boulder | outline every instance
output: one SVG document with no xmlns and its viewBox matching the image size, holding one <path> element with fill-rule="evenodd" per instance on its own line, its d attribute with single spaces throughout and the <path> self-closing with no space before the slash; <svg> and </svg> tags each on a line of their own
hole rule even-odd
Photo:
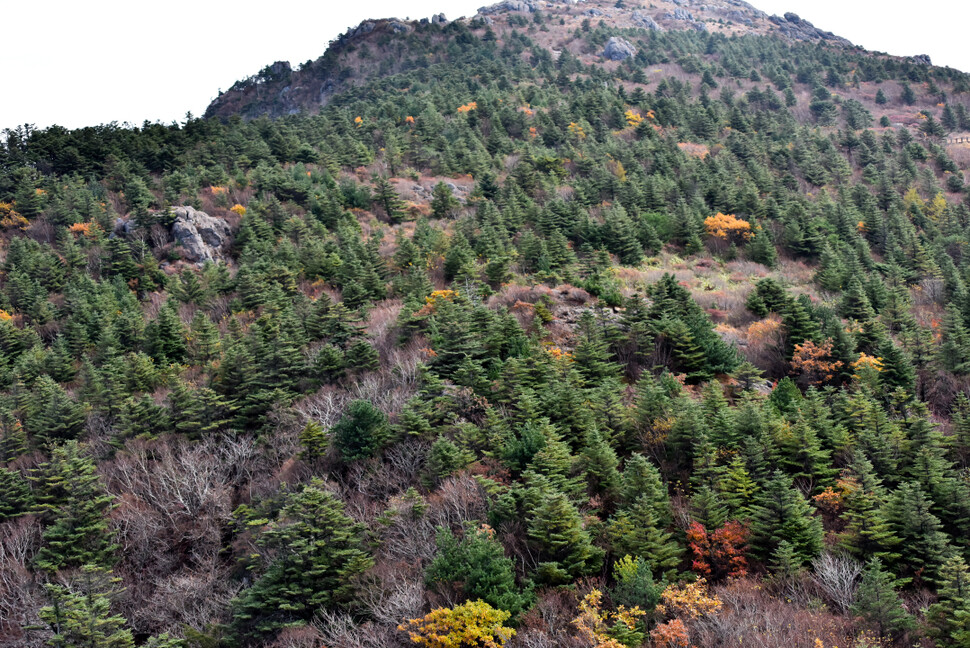
<svg viewBox="0 0 970 648">
<path fill-rule="evenodd" d="M 222 258 L 231 241 L 231 229 L 228 223 L 223 219 L 213 217 L 190 206 L 173 207 L 172 213 L 175 219 L 172 228 L 172 234 L 175 240 L 181 247 L 185 259 L 197 263 L 217 260 Z"/>
<path fill-rule="evenodd" d="M 685 9 L 678 7 L 673 10 L 673 12 L 667 12 L 664 17 L 668 19 L 690 22 L 694 22 L 695 20 L 692 14 Z"/>
<path fill-rule="evenodd" d="M 932 64 L 930 55 L 925 54 L 922 54 L 911 57 L 914 62 L 921 65 L 931 66 Z"/>
<path fill-rule="evenodd" d="M 639 11 L 633 11 L 632 18 L 633 22 L 639 27 L 653 31 L 662 31 L 662 27 L 650 16 Z"/>
<path fill-rule="evenodd" d="M 484 15 L 490 15 L 505 12 L 527 12 L 532 13 L 538 11 L 539 8 L 537 0 L 505 0 L 495 5 L 479 8 L 479 14 Z"/>
<path fill-rule="evenodd" d="M 447 22 L 446 17 L 444 13 L 440 13 L 435 15 L 431 18 L 431 24 L 443 24 Z"/>
<path fill-rule="evenodd" d="M 583 14 L 588 17 L 598 17 L 604 15 L 603 11 L 597 8 L 591 8 L 584 11 Z"/>
<path fill-rule="evenodd" d="M 833 33 L 821 30 L 817 28 L 810 22 L 800 18 L 797 14 L 789 12 L 782 17 L 776 16 L 772 16 L 768 19 L 778 26 L 779 31 L 792 40 L 813 41 L 823 40 L 835 42 L 847 45 L 851 45 L 848 40 L 837 36 Z"/>
<path fill-rule="evenodd" d="M 637 51 L 629 41 L 620 37 L 611 37 L 607 43 L 602 54 L 604 58 L 614 61 L 621 61 L 636 55 Z"/>
</svg>

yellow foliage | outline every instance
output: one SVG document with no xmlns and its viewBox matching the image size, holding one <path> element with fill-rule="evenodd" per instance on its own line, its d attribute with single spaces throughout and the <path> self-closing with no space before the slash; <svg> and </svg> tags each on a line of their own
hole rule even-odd
<svg viewBox="0 0 970 648">
<path fill-rule="evenodd" d="M 230 212 L 231 211 L 235 213 L 241 217 L 245 216 L 246 212 L 246 207 L 242 205 L 237 203 L 230 208 Z"/>
<path fill-rule="evenodd" d="M 26 229 L 29 225 L 29 221 L 18 212 L 14 210 L 14 205 L 11 203 L 0 202 L 0 227 L 7 229 L 15 228 Z"/>
<path fill-rule="evenodd" d="M 354 122 L 358 128 L 362 127 L 363 123 L 363 119 L 361 116 L 357 116 L 356 118 L 355 116 Z"/>
<path fill-rule="evenodd" d="M 11 320 L 13 316 L 4 310 L 0 308 L 0 321 L 6 321 Z"/>
<path fill-rule="evenodd" d="M 89 222 L 84 223 L 76 223 L 69 226 L 68 230 L 73 234 L 77 235 L 79 234 L 89 238 L 93 236 L 98 228 L 97 224 Z"/>
<path fill-rule="evenodd" d="M 708 234 L 716 238 L 723 239 L 743 240 L 745 241 L 750 240 L 753 236 L 750 223 L 733 215 L 718 212 L 716 215 L 709 217 L 705 220 L 705 226 Z"/>
<path fill-rule="evenodd" d="M 925 208 L 926 204 L 922 199 L 915 187 L 911 187 L 903 196 L 903 201 L 904 207 L 908 210 L 912 205 L 918 206 L 921 210 Z"/>
<path fill-rule="evenodd" d="M 706 580 L 702 578 L 693 583 L 688 583 L 682 586 L 671 585 L 666 588 L 661 595 L 662 603 L 656 607 L 660 614 L 694 619 L 714 613 L 721 607 L 722 603 L 716 595 L 712 596 L 707 593 Z"/>
<path fill-rule="evenodd" d="M 428 648 L 501 648 L 515 633 L 514 629 L 501 625 L 511 616 L 510 612 L 493 608 L 482 600 L 470 601 L 450 609 L 446 608 L 437 608 L 421 619 L 412 619 L 397 628 L 402 631 L 407 631 L 412 642 Z"/>
<path fill-rule="evenodd" d="M 469 103 L 462 106 L 458 107 L 457 112 L 460 113 L 467 113 L 472 111 L 477 110 L 477 102 L 473 101 Z"/>
<path fill-rule="evenodd" d="M 883 363 L 881 357 L 870 356 L 861 352 L 859 358 L 850 365 L 855 371 L 855 376 L 857 377 L 867 369 L 870 369 L 879 372 L 883 370 Z"/>
<path fill-rule="evenodd" d="M 586 138 L 586 134 L 582 126 L 575 122 L 571 122 L 567 128 L 570 134 L 578 139 L 582 140 Z"/>
<path fill-rule="evenodd" d="M 631 108 L 631 110 L 626 111 L 625 116 L 627 122 L 630 127 L 635 127 L 642 123 L 644 119 L 640 114 L 635 112 Z"/>
<path fill-rule="evenodd" d="M 214 195 L 219 195 L 226 194 L 229 188 L 218 186 L 210 186 L 210 192 Z"/>
<path fill-rule="evenodd" d="M 573 361 L 573 354 L 570 352 L 564 351 L 558 347 L 551 347 L 547 349 L 547 353 L 555 359 L 557 360 L 564 359 L 568 361 Z"/>
<path fill-rule="evenodd" d="M 644 616 L 645 612 L 638 607 L 629 609 L 624 606 L 619 606 L 618 611 L 613 613 L 601 609 L 602 592 L 595 589 L 585 596 L 579 607 L 579 614 L 572 622 L 581 636 L 594 648 L 623 648 L 623 644 L 608 635 L 611 628 L 609 622 L 613 621 L 613 627 L 619 624 L 625 625 L 628 629 L 633 630 L 640 617 Z"/>
<path fill-rule="evenodd" d="M 947 209 L 948 205 L 942 193 L 937 193 L 936 195 L 927 207 L 927 213 L 930 218 L 935 221 L 938 221 L 943 214 L 943 212 Z"/>
</svg>

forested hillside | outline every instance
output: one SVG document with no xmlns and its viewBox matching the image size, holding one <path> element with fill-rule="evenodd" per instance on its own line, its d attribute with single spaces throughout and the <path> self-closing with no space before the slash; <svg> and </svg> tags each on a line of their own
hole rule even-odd
<svg viewBox="0 0 970 648">
<path fill-rule="evenodd" d="M 926 61 L 865 52 L 792 16 L 774 20 L 742 3 L 530 2 L 506 2 L 465 21 L 377 21 L 348 32 L 323 57 L 296 70 L 278 63 L 220 96 L 207 115 L 180 123 L 6 130 L 0 159 L 0 645 L 21 647 L 288 648 L 466 647 L 575 648 L 970 646 L 970 200 L 963 180 L 970 163 L 970 76 Z"/>
</svg>

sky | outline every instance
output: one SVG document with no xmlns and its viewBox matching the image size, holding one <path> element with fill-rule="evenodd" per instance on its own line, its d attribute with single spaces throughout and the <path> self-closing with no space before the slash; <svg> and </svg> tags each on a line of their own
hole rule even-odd
<svg viewBox="0 0 970 648">
<path fill-rule="evenodd" d="M 316 0 L 294 0 L 215 2 L 211 0 L 170 0 L 164 3 L 133 2 L 129 0 L 48 0 L 32 2 L 1 0 L 0 23 L 4 25 L 0 55 L 0 79 L 6 94 L 0 105 L 0 129 L 28 123 L 41 127 L 56 124 L 70 128 L 113 122 L 139 124 L 145 121 L 183 122 L 187 111 L 199 116 L 217 93 L 275 61 L 288 60 L 295 66 L 321 56 L 329 41 L 367 18 L 392 17 L 418 19 L 442 12 L 450 19 L 474 15 L 479 7 L 493 0 Z M 754 5 L 772 15 L 790 11 L 863 47 L 899 55 L 930 54 L 934 63 L 970 71 L 970 56 L 965 28 L 970 22 L 970 4 L 961 0 L 926 0 L 916 5 L 890 0 L 753 0 Z"/>
</svg>

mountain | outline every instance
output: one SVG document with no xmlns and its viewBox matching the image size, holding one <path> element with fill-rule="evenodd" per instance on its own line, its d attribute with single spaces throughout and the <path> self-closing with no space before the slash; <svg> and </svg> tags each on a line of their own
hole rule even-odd
<svg viewBox="0 0 970 648">
<path fill-rule="evenodd" d="M 926 60 L 868 52 L 792 16 L 771 17 L 741 2 L 561 3 L 509 0 L 463 20 L 365 21 L 300 70 L 278 62 L 220 96 L 204 117 L 173 124 L 6 130 L 0 148 L 0 646 L 201 648 L 698 647 L 964 646 L 970 633 L 970 230 L 970 76 Z"/>
<path fill-rule="evenodd" d="M 386 76 L 451 58 L 447 50 L 438 46 L 449 41 L 448 22 L 442 14 L 431 20 L 408 22 L 395 19 L 369 20 L 350 30 L 333 42 L 323 56 L 294 70 L 288 62 L 276 62 L 249 78 L 238 82 L 212 102 L 205 112 L 206 117 L 227 117 L 237 113 L 249 118 L 261 115 L 276 117 L 301 111 L 315 111 L 326 105 L 334 95 L 379 76 Z M 664 0 L 650 3 L 649 8 L 631 2 L 620 8 L 605 0 L 571 1 L 513 0 L 482 8 L 474 18 L 458 21 L 464 26 L 490 29 L 500 44 L 513 31 L 526 25 L 538 14 L 551 21 L 535 43 L 555 55 L 568 51 L 586 64 L 599 62 L 602 57 L 596 46 L 575 33 L 587 21 L 628 33 L 635 40 L 649 37 L 648 32 L 693 31 L 728 36 L 761 35 L 778 36 L 788 41 L 815 42 L 851 47 L 848 41 L 815 27 L 795 14 L 787 13 L 782 17 L 770 16 L 740 0 L 698 3 L 685 0 Z"/>
</svg>

